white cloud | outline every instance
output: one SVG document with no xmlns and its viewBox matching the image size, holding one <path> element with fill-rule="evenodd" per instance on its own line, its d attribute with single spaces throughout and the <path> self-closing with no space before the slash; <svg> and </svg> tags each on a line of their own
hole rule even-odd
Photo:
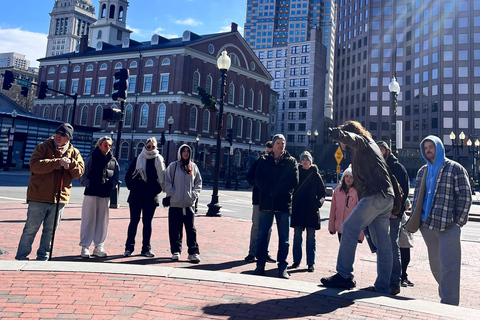
<svg viewBox="0 0 480 320">
<path fill-rule="evenodd" d="M 199 21 L 195 21 L 197 20 L 190 18 L 186 18 L 188 19 L 179 20 L 175 20 L 174 22 L 175 24 L 191 26 L 195 26 L 202 25 L 203 23 Z"/>
<path fill-rule="evenodd" d="M 46 53 L 47 39 L 47 34 L 37 33 L 21 30 L 20 28 L 12 29 L 4 29 L 0 28 L 0 52 L 15 52 L 26 55 L 26 59 L 30 60 L 30 66 L 34 67 L 38 67 L 39 64 L 36 60 L 40 58 L 44 58 Z"/>
</svg>

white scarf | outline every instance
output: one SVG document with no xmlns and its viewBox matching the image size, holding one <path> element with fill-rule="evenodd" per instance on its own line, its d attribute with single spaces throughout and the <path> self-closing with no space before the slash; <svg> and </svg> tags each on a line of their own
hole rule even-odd
<svg viewBox="0 0 480 320">
<path fill-rule="evenodd" d="M 155 159 L 155 166 L 159 183 L 163 190 L 164 180 L 165 167 L 164 163 L 163 158 L 159 153 L 157 149 L 149 151 L 144 146 L 141 153 L 137 158 L 136 164 L 136 168 L 132 176 L 133 178 L 139 173 L 142 180 L 147 181 L 146 170 L 146 159 Z"/>
</svg>

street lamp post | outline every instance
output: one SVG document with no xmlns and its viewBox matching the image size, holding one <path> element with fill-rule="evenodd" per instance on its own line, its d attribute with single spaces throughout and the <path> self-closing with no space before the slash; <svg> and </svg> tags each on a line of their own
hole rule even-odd
<svg viewBox="0 0 480 320">
<path fill-rule="evenodd" d="M 315 130 L 313 134 L 314 136 L 313 140 L 311 137 L 312 135 L 311 129 L 307 131 L 308 146 L 310 146 L 310 150 L 309 150 L 312 154 L 313 156 L 314 152 L 314 148 L 316 144 L 318 135 L 319 135 L 318 130 Z"/>
<path fill-rule="evenodd" d="M 214 182 L 211 203 L 208 204 L 208 210 L 205 216 L 221 216 L 220 211 L 221 206 L 219 203 L 218 195 L 220 166 L 221 139 L 221 135 L 223 127 L 223 111 L 225 94 L 226 78 L 226 73 L 230 67 L 231 63 L 231 59 L 227 54 L 227 50 L 223 50 L 220 56 L 217 60 L 217 66 L 221 72 L 221 94 L 219 106 L 218 122 L 216 147 L 215 162 Z"/>
<path fill-rule="evenodd" d="M 196 140 L 195 155 L 195 160 L 198 164 L 199 161 L 198 160 L 198 145 L 200 140 L 200 136 L 198 135 L 197 134 Z"/>
<path fill-rule="evenodd" d="M 472 163 L 472 179 L 474 182 L 475 185 L 476 183 L 476 168 L 477 164 L 476 163 L 478 154 L 478 150 L 480 145 L 480 142 L 477 138 L 474 143 L 470 140 L 472 139 L 468 139 L 467 143 L 466 143 L 469 148 L 469 155 L 471 152 L 473 160 Z M 475 186 L 472 186 L 472 190 L 474 187 Z"/>
<path fill-rule="evenodd" d="M 13 148 L 15 132 L 15 120 L 18 114 L 16 110 L 13 110 L 11 114 L 12 120 L 12 125 L 9 132 L 8 150 L 6 166 L 4 166 L 4 171 L 9 171 L 12 163 L 13 152 Z"/>
<path fill-rule="evenodd" d="M 459 142 L 457 145 L 456 140 L 456 136 L 454 132 L 452 131 L 449 136 L 452 142 L 452 147 L 453 151 L 452 155 L 454 159 L 452 160 L 458 161 L 459 155 L 458 151 L 455 151 L 459 149 L 460 147 L 463 151 L 463 146 L 465 137 L 466 137 L 463 131 L 460 133 L 459 138 Z"/>
<path fill-rule="evenodd" d="M 248 155 L 250 155 L 251 151 L 251 147 L 253 143 L 252 140 L 249 140 L 248 144 L 249 142 L 249 150 Z"/>
<path fill-rule="evenodd" d="M 165 160 L 166 162 L 166 166 L 168 166 L 169 162 L 169 157 L 170 145 L 170 141 L 172 137 L 171 134 L 171 128 L 174 123 L 174 120 L 172 116 L 171 115 L 167 121 L 169 128 L 169 133 L 167 143 L 167 155 Z"/>
<path fill-rule="evenodd" d="M 398 95 L 400 92 L 400 86 L 396 80 L 396 77 L 394 76 L 388 86 L 388 88 L 391 94 L 391 109 L 390 113 L 391 117 L 390 123 L 391 121 L 390 130 L 391 130 L 390 137 L 391 141 L 390 142 L 391 149 L 394 154 L 396 153 L 396 125 L 397 113 L 398 99 Z"/>
</svg>

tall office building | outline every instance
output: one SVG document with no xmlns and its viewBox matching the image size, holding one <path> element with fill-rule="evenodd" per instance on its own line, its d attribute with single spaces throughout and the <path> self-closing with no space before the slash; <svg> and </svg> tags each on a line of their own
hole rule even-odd
<svg viewBox="0 0 480 320">
<path fill-rule="evenodd" d="M 313 134 L 309 138 L 313 142 L 310 146 L 313 150 L 313 144 L 323 144 L 325 138 L 324 131 L 326 124 L 330 123 L 332 116 L 334 55 L 335 37 L 335 1 L 303 0 L 289 1 L 267 0 L 247 0 L 247 15 L 244 30 L 244 38 L 273 76 L 272 88 L 279 93 L 278 107 L 275 114 L 271 115 L 277 127 L 269 134 L 281 132 L 287 136 L 287 149 L 295 155 L 309 147 L 308 131 Z M 316 130 L 318 136 L 313 135 Z"/>
<path fill-rule="evenodd" d="M 48 38 L 46 54 L 47 57 L 76 51 L 76 47 L 80 42 L 81 35 L 88 35 L 90 27 L 96 21 L 95 16 L 95 10 L 91 0 L 71 0 L 67 1 L 63 0 L 56 0 L 52 12 L 50 13 L 51 19 Z"/>
<path fill-rule="evenodd" d="M 25 55 L 14 52 L 7 52 L 5 53 L 0 53 L 0 68 L 4 68 L 13 67 L 28 70 L 30 66 L 30 61 L 25 58 Z"/>
<path fill-rule="evenodd" d="M 397 120 L 401 120 L 402 139 L 397 141 L 402 147 L 398 154 L 412 177 L 424 161 L 419 152 L 419 142 L 429 134 L 437 135 L 446 145 L 447 156 L 462 162 L 471 174 L 477 171 L 476 159 L 472 161 L 469 151 L 475 151 L 474 143 L 480 132 L 480 0 L 455 1 L 423 0 L 404 0 L 390 1 L 368 0 L 340 0 L 338 4 L 338 19 L 337 46 L 335 54 L 335 71 L 334 118 L 337 125 L 351 118 L 360 121 L 372 134 L 375 139 L 390 140 L 391 116 L 394 110 L 388 85 L 394 75 L 402 89 L 398 97 Z M 456 133 L 454 144 L 461 144 L 461 148 L 451 148 L 450 132 Z M 466 137 L 461 142 L 458 137 L 462 131 Z M 473 144 L 471 148 L 467 147 L 468 138 Z"/>
</svg>

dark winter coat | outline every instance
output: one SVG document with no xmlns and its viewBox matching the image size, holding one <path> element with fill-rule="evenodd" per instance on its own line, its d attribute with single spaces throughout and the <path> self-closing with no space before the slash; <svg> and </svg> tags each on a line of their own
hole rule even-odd
<svg viewBox="0 0 480 320">
<path fill-rule="evenodd" d="M 308 170 L 303 169 L 302 165 L 298 164 L 299 178 L 299 182 L 293 193 L 293 198 L 291 222 L 291 227 L 300 227 L 320 229 L 320 219 L 319 208 L 321 208 L 325 200 L 326 192 L 325 185 L 316 165 L 312 165 Z"/>
<path fill-rule="evenodd" d="M 291 209 L 293 189 L 298 185 L 298 173 L 297 162 L 286 150 L 277 163 L 275 163 L 273 150 L 270 154 L 262 156 L 259 160 L 255 174 L 255 182 L 260 190 L 260 197 L 259 208 L 261 211 L 284 212 L 290 212 Z"/>
<path fill-rule="evenodd" d="M 402 209 L 398 216 L 402 216 L 405 209 L 405 203 L 408 196 L 409 190 L 409 179 L 408 174 L 404 166 L 400 163 L 399 163 L 397 158 L 392 154 L 390 154 L 386 161 L 392 172 L 395 177 L 400 185 L 402 189 L 404 194 L 402 204 Z"/>
<path fill-rule="evenodd" d="M 155 158 L 151 159 L 146 159 L 146 168 L 145 170 L 147 178 L 147 181 L 144 181 L 138 173 L 135 177 L 132 177 L 134 172 L 136 168 L 137 158 L 135 158 L 131 163 L 125 175 L 125 180 L 127 188 L 130 190 L 130 193 L 127 200 L 130 203 L 138 203 L 140 204 L 146 201 L 154 201 L 157 206 L 159 205 L 159 194 L 162 190 L 162 189 L 158 180 L 157 172 L 155 166 Z"/>
<path fill-rule="evenodd" d="M 116 185 L 119 179 L 119 166 L 111 151 L 109 151 L 105 156 L 97 146 L 85 162 L 85 174 L 81 177 L 79 181 L 85 187 L 84 195 L 103 197 L 110 197 L 111 191 Z"/>
</svg>

